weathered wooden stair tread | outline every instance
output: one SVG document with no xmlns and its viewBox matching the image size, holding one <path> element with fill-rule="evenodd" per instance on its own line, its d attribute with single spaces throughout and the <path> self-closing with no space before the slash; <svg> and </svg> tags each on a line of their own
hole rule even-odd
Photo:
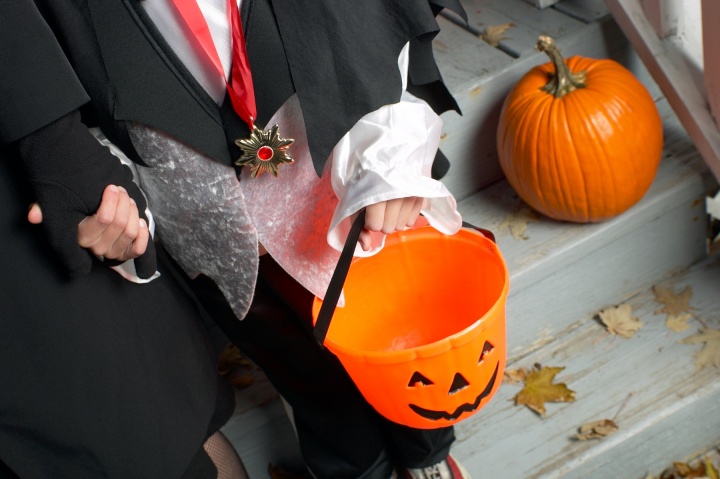
<svg viewBox="0 0 720 479">
<path fill-rule="evenodd" d="M 669 463 L 715 443 L 720 439 L 720 370 L 710 366 L 696 372 L 694 354 L 700 346 L 680 344 L 679 340 L 696 333 L 701 323 L 691 319 L 691 328 L 678 334 L 665 327 L 665 314 L 654 313 L 661 307 L 648 287 L 627 301 L 633 308 L 633 314 L 646 324 L 632 338 L 626 339 L 610 335 L 600 323 L 588 316 L 581 325 L 510 367 L 532 367 L 534 363 L 567 368 L 555 378 L 576 392 L 576 401 L 572 403 L 548 403 L 546 417 L 542 418 L 524 407 L 515 406 L 512 400 L 521 387 L 506 384 L 486 408 L 457 427 L 458 441 L 454 452 L 476 477 L 501 477 L 511 479 L 589 478 L 642 478 L 648 472 L 657 473 Z M 720 261 L 715 259 L 705 261 L 661 284 L 678 290 L 690 285 L 694 293 L 690 302 L 693 314 L 711 328 L 720 328 L 720 296 L 716 293 L 720 280 Z M 580 425 L 596 420 L 613 418 L 619 411 L 616 421 L 620 428 L 616 433 L 603 439 L 583 442 L 571 439 Z M 631 393 L 625 407 L 621 407 Z"/>
<path fill-rule="evenodd" d="M 539 35 L 544 34 L 555 38 L 559 38 L 582 28 L 586 23 L 553 8 L 540 10 L 525 2 L 509 2 L 501 0 L 463 0 L 463 4 L 468 15 L 468 26 L 470 31 L 476 34 L 484 33 L 487 28 L 505 24 L 509 27 L 498 39 L 498 48 L 515 58 L 532 51 Z"/>
</svg>

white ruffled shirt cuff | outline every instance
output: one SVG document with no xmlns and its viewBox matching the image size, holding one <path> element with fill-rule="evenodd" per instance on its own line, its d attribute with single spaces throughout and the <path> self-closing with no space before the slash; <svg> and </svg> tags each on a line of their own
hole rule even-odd
<svg viewBox="0 0 720 479">
<path fill-rule="evenodd" d="M 362 208 L 379 202 L 406 197 L 427 198 L 421 212 L 432 226 L 442 233 L 454 235 L 462 226 L 462 219 L 456 208 L 455 199 L 442 183 L 431 178 L 431 168 L 438 148 L 443 121 L 425 102 L 404 91 L 399 103 L 385 106 L 364 116 L 339 142 L 334 149 L 330 158 L 332 162 L 331 181 L 339 202 L 335 210 L 327 237 L 328 243 L 336 250 L 341 251 L 355 215 Z M 372 250 L 365 252 L 357 244 L 354 256 L 370 256 L 378 252 L 384 244 L 384 234 L 373 233 Z"/>
</svg>

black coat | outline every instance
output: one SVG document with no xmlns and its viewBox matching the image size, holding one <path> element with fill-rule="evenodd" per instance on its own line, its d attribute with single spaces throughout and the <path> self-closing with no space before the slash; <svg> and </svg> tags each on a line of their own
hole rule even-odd
<svg viewBox="0 0 720 479">
<path fill-rule="evenodd" d="M 30 0 L 14 0 L 4 5 L 0 21 L 0 232 L 0 272 L 3 278 L 0 288 L 0 477 L 5 477 L 7 466 L 21 477 L 75 478 L 138 478 L 179 477 L 205 439 L 219 392 L 227 399 L 228 389 L 218 388 L 213 357 L 206 332 L 195 307 L 162 265 L 162 278 L 145 285 L 131 284 L 96 260 L 89 275 L 71 281 L 63 274 L 40 226 L 29 225 L 26 218 L 29 203 L 35 201 L 14 142 L 84 104 L 89 99 L 49 29 Z"/>
</svg>

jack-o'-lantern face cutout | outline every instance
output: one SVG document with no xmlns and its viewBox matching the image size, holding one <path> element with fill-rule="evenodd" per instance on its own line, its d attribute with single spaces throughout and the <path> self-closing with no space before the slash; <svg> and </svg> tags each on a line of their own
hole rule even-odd
<svg viewBox="0 0 720 479">
<path fill-rule="evenodd" d="M 426 419 L 434 421 L 441 420 L 453 421 L 459 418 L 463 413 L 471 413 L 477 410 L 485 398 L 489 397 L 493 390 L 498 374 L 500 364 L 499 360 L 494 361 L 494 371 L 491 377 L 483 384 L 473 384 L 480 378 L 488 376 L 482 372 L 492 365 L 494 347 L 489 341 L 485 341 L 476 364 L 472 364 L 466 371 L 458 371 L 449 373 L 447 378 L 431 378 L 417 370 L 413 373 L 408 383 L 408 389 L 422 389 L 429 392 L 426 388 L 438 388 L 434 395 L 435 404 L 449 405 L 447 410 L 428 409 L 412 403 L 408 405 L 416 414 Z M 458 398 L 461 394 L 464 398 L 462 403 L 458 404 L 453 398 Z M 450 384 L 444 388 L 441 384 Z"/>
</svg>

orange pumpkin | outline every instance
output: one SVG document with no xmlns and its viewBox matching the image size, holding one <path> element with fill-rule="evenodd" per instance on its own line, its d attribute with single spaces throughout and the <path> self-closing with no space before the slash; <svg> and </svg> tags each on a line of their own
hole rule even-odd
<svg viewBox="0 0 720 479">
<path fill-rule="evenodd" d="M 599 60 L 575 56 L 565 61 L 551 38 L 540 36 L 537 49 L 547 53 L 553 61 L 531 69 L 516 85 L 504 101 L 497 133 L 498 154 L 501 166 L 509 182 L 522 199 L 535 209 L 554 219 L 578 222 L 597 222 L 609 219 L 625 211 L 641 199 L 653 181 L 661 158 L 663 142 L 662 122 L 653 99 L 645 88 L 626 68 L 611 60 Z"/>
</svg>

